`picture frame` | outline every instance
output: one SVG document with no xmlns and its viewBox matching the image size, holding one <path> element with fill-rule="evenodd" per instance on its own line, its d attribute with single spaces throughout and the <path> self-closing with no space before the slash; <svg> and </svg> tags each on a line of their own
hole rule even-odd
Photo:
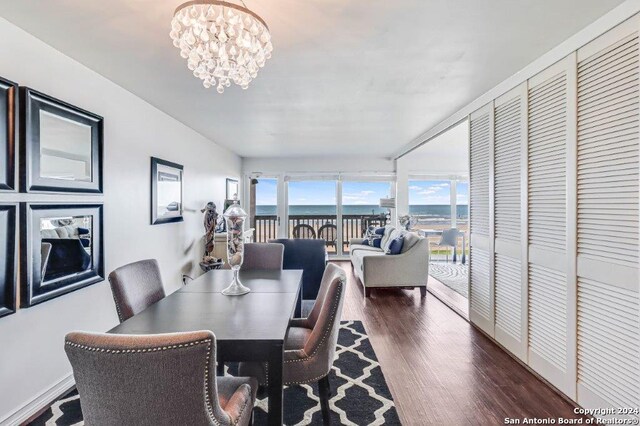
<svg viewBox="0 0 640 426">
<path fill-rule="evenodd" d="M 102 281 L 104 276 L 103 204 L 56 204 L 20 203 L 20 244 L 21 248 L 20 263 L 27 266 L 21 269 L 21 295 L 20 304 L 24 309 Z"/>
<path fill-rule="evenodd" d="M 27 87 L 19 87 L 20 97 L 20 191 L 25 192 L 94 193 L 103 194 L 103 117 Z"/>
<path fill-rule="evenodd" d="M 16 312 L 16 294 L 17 248 L 17 215 L 18 203 L 0 203 L 0 318 Z"/>
<path fill-rule="evenodd" d="M 184 170 L 183 166 L 175 163 L 160 159 L 155 157 L 151 157 L 151 207 L 150 209 L 152 225 L 179 222 L 183 222 L 183 174 Z"/>
<path fill-rule="evenodd" d="M 0 77 L 0 191 L 9 191 L 13 192 L 17 189 L 16 182 L 16 161 L 17 157 L 16 144 L 17 109 L 18 97 L 18 85 L 11 81 Z"/>
<path fill-rule="evenodd" d="M 226 195 L 225 199 L 233 199 L 235 194 L 239 199 L 240 194 L 239 191 L 239 182 L 237 179 L 227 178 L 226 181 Z"/>
</svg>

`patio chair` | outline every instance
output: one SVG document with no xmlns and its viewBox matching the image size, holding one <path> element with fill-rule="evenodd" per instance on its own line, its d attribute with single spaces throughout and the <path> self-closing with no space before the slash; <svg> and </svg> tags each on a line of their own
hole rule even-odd
<svg viewBox="0 0 640 426">
<path fill-rule="evenodd" d="M 441 237 L 439 242 L 433 245 L 440 247 L 453 248 L 454 254 L 457 249 L 457 242 L 460 232 L 457 228 L 451 228 L 442 232 Z M 446 262 L 448 262 L 449 256 L 449 252 L 447 249 L 446 256 Z"/>
<path fill-rule="evenodd" d="M 306 239 L 316 239 L 316 233 L 313 227 L 307 224 L 299 224 L 294 227 L 293 232 L 293 238 Z"/>
<path fill-rule="evenodd" d="M 318 239 L 324 239 L 326 246 L 336 247 L 337 243 L 337 226 L 330 223 L 326 223 L 319 228 L 318 233 Z"/>
</svg>

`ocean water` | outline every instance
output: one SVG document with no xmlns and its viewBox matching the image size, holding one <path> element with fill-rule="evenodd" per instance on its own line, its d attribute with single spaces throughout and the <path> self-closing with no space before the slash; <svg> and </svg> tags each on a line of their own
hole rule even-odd
<svg viewBox="0 0 640 426">
<path fill-rule="evenodd" d="M 411 205 L 408 212 L 413 215 L 435 218 L 450 218 L 451 214 L 449 205 Z M 293 205 L 289 207 L 289 215 L 335 215 L 337 210 L 335 205 Z M 348 215 L 368 215 L 384 213 L 388 210 L 381 208 L 377 205 L 345 205 L 343 208 L 343 214 Z M 277 210 L 276 206 L 270 205 L 258 205 L 256 213 L 258 216 L 263 215 L 277 215 Z M 464 218 L 468 217 L 468 205 L 457 205 L 457 214 L 458 218 Z"/>
</svg>

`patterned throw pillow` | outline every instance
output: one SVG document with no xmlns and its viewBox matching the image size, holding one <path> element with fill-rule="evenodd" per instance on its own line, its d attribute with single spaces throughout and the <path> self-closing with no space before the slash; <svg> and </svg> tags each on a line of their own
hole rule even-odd
<svg viewBox="0 0 640 426">
<path fill-rule="evenodd" d="M 384 234 L 385 228 L 383 227 L 376 228 L 373 226 L 369 226 L 366 233 L 365 238 L 366 238 L 362 245 L 367 245 L 372 247 L 381 248 L 381 241 Z"/>
</svg>

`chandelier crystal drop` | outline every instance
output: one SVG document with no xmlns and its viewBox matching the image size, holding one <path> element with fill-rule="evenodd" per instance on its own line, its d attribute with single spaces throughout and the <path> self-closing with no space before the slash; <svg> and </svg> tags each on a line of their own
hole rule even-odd
<svg viewBox="0 0 640 426">
<path fill-rule="evenodd" d="M 225 88 L 231 86 L 231 81 L 245 89 L 271 56 L 273 49 L 270 32 L 265 22 L 256 14 L 245 7 L 224 1 L 188 1 L 177 8 L 172 19 L 170 36 L 175 46 L 180 49 L 180 55 L 187 60 L 187 65 L 194 75 L 202 80 L 205 88 L 216 86 L 219 93 L 223 93 Z"/>
</svg>

